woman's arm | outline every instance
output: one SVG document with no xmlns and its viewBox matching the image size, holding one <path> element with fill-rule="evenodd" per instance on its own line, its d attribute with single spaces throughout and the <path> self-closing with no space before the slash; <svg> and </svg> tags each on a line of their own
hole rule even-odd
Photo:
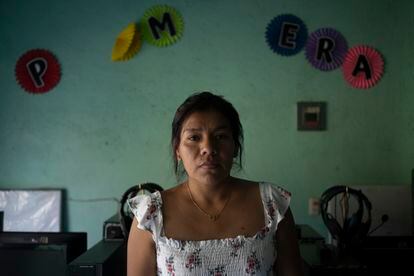
<svg viewBox="0 0 414 276">
<path fill-rule="evenodd" d="M 289 207 L 285 215 L 284 219 L 282 219 L 278 225 L 278 228 L 276 234 L 276 242 L 277 258 L 275 264 L 275 271 L 277 276 L 303 276 L 303 263 L 300 254 L 299 247 L 295 225 L 294 220 Z"/>
<path fill-rule="evenodd" d="M 156 255 L 155 244 L 153 240 L 150 232 L 137 228 L 137 221 L 135 217 L 131 226 L 128 240 L 127 251 L 127 276 L 139 276 L 156 275 Z"/>
</svg>

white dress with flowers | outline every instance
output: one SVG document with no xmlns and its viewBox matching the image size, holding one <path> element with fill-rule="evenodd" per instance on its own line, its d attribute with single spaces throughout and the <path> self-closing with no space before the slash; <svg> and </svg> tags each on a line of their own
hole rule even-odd
<svg viewBox="0 0 414 276">
<path fill-rule="evenodd" d="M 128 203 L 138 222 L 138 228 L 150 231 L 156 245 L 157 267 L 157 275 L 230 275 L 272 275 L 273 265 L 277 255 L 275 248 L 275 234 L 278 224 L 282 220 L 290 202 L 290 193 L 280 187 L 267 183 L 260 183 L 259 187 L 265 214 L 266 224 L 261 230 L 251 237 L 241 235 L 231 238 L 195 241 L 183 241 L 166 237 L 163 232 L 162 201 L 161 194 L 157 192 L 147 195 L 139 195 L 129 200 Z"/>
</svg>

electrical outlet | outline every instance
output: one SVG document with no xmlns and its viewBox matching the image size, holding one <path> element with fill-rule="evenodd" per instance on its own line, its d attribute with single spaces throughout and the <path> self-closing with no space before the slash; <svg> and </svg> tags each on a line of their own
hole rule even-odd
<svg viewBox="0 0 414 276">
<path fill-rule="evenodd" d="M 311 197 L 308 202 L 308 212 L 310 216 L 316 216 L 320 214 L 320 200 L 319 198 L 315 198 Z"/>
</svg>

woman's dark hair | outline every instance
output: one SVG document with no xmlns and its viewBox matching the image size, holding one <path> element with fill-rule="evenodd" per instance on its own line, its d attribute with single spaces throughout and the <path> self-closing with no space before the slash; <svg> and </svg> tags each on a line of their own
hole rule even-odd
<svg viewBox="0 0 414 276">
<path fill-rule="evenodd" d="M 175 114 L 172 124 L 172 129 L 171 144 L 174 162 L 174 170 L 177 177 L 180 176 L 178 160 L 177 161 L 176 150 L 180 143 L 180 139 L 183 122 L 194 112 L 213 110 L 219 112 L 229 120 L 235 147 L 235 157 L 238 157 L 238 167 L 242 169 L 243 135 L 243 130 L 238 113 L 231 103 L 227 101 L 221 96 L 215 95 L 210 92 L 199 92 L 188 97 L 178 108 Z"/>
</svg>

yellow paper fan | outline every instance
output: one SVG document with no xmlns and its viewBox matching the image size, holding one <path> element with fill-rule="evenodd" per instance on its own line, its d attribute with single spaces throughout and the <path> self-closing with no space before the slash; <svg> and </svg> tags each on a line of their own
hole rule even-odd
<svg viewBox="0 0 414 276">
<path fill-rule="evenodd" d="M 119 34 L 116 41 L 112 51 L 112 61 L 125 61 L 130 59 L 138 52 L 141 47 L 141 41 L 139 32 L 135 23 L 131 23 Z"/>
</svg>

